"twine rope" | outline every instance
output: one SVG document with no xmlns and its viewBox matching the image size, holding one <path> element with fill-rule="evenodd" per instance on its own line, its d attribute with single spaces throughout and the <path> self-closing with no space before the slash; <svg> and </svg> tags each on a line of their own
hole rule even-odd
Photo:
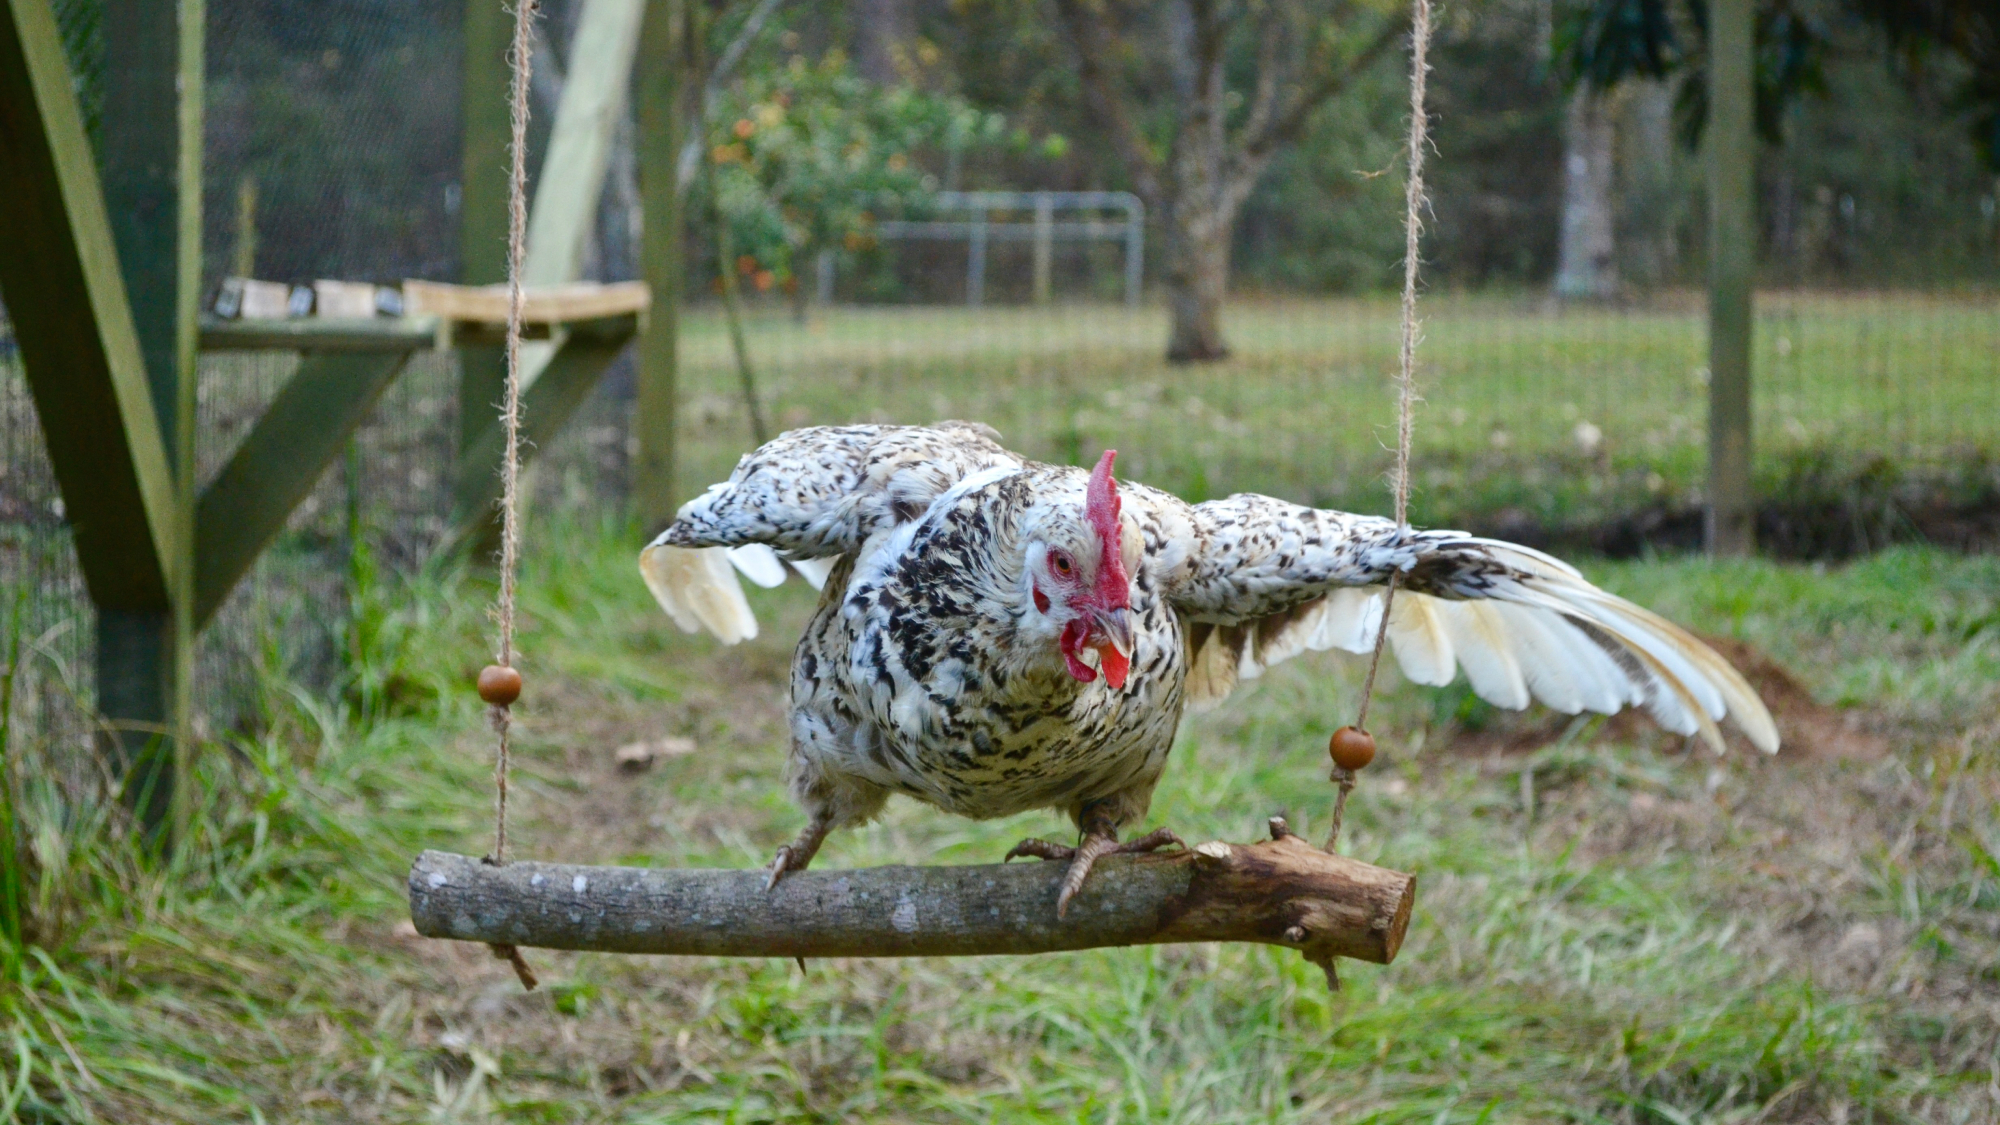
<svg viewBox="0 0 2000 1125">
<path fill-rule="evenodd" d="M 1417 307 L 1423 210 L 1427 204 L 1423 175 L 1428 139 L 1427 92 L 1428 52 L 1433 32 L 1431 0 L 1413 0 L 1410 83 L 1410 111 L 1406 158 L 1404 282 L 1401 299 L 1401 337 L 1397 383 L 1397 454 L 1393 478 L 1394 512 L 1399 532 L 1408 532 L 1409 470 L 1413 434 L 1415 353 L 1420 333 Z M 1385 644 L 1400 572 L 1391 569 L 1354 726 L 1365 731 Z M 1325 850 L 1332 851 L 1338 842 L 1347 800 L 1356 783 L 1355 772 L 1335 765 L 1332 778 L 1339 786 Z"/>
<path fill-rule="evenodd" d="M 522 274 L 527 220 L 525 156 L 532 60 L 531 34 L 538 0 L 515 0 L 514 31 L 508 55 L 511 72 L 510 99 L 511 124 L 508 251 L 508 317 L 506 326 L 504 399 L 499 413 L 504 433 L 502 464 L 500 579 L 495 611 L 498 629 L 497 663 L 506 669 L 514 667 L 519 528 L 520 349 L 524 303 Z M 508 703 L 489 704 L 488 718 L 496 734 L 494 847 L 488 862 L 498 866 L 506 863 L 510 754 L 511 710 Z M 505 942 L 488 945 L 494 957 L 510 964 L 524 989 L 535 990 L 539 981 L 518 948 Z"/>
<path fill-rule="evenodd" d="M 518 516 L 520 400 L 520 350 L 524 302 L 522 274 L 526 235 L 526 141 L 532 61 L 531 34 L 538 0 L 516 0 L 513 36 L 508 58 L 511 66 L 510 109 L 511 122 L 508 257 L 509 302 L 505 344 L 505 391 L 500 417 L 504 432 L 502 467 L 500 571 L 496 613 L 498 628 L 497 664 L 511 669 L 515 658 L 516 584 L 519 539 Z M 494 864 L 506 863 L 510 752 L 511 710 L 507 704 L 491 704 L 488 717 L 497 734 Z"/>
</svg>

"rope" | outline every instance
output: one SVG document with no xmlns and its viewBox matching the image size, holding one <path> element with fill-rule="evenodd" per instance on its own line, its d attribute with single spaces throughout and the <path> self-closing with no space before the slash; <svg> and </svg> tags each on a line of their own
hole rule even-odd
<svg viewBox="0 0 2000 1125">
<path fill-rule="evenodd" d="M 1433 31 L 1431 0 L 1413 0 L 1410 85 L 1410 119 L 1407 143 L 1408 170 L 1405 195 L 1405 256 L 1401 311 L 1401 342 L 1397 380 L 1398 402 L 1397 455 L 1393 481 L 1395 519 L 1400 532 L 1408 532 L 1409 468 L 1413 434 L 1415 354 L 1420 328 L 1416 313 L 1423 211 L 1426 204 L 1423 171 L 1428 139 L 1427 93 L 1428 51 Z M 1369 662 L 1355 726 L 1365 732 L 1398 585 L 1399 571 L 1390 571 L 1380 619 Z M 1339 784 L 1326 849 L 1331 852 L 1337 844 L 1348 797 L 1355 785 L 1355 772 L 1336 764 L 1331 778 Z"/>
<path fill-rule="evenodd" d="M 511 120 L 508 257 L 509 304 L 505 346 L 505 392 L 500 418 L 505 433 L 502 466 L 500 577 L 496 608 L 498 631 L 497 664 L 512 670 L 515 657 L 516 591 L 519 539 L 520 350 L 524 304 L 522 273 L 527 221 L 525 156 L 532 60 L 531 33 L 539 0 L 515 0 L 513 37 L 509 53 Z M 497 735 L 494 846 L 490 862 L 498 866 L 506 863 L 510 754 L 511 705 L 508 701 L 489 704 L 488 718 Z M 509 961 L 524 987 L 533 990 L 537 981 L 517 947 L 510 944 L 493 944 L 490 949 L 497 958 Z"/>
<path fill-rule="evenodd" d="M 528 90 L 532 68 L 531 31 L 538 0 L 516 0 L 514 33 L 509 57 L 512 70 L 508 266 L 509 303 L 505 345 L 506 355 L 505 394 L 500 417 L 505 432 L 502 466 L 500 583 L 496 609 L 499 637 L 497 661 L 503 668 L 513 668 L 519 532 L 518 509 L 520 401 L 520 350 L 524 301 L 522 274 L 526 232 L 526 137 L 529 114 Z M 509 704 L 493 704 L 488 712 L 498 738 L 495 772 L 496 784 L 494 864 L 505 864 L 511 716 Z"/>
</svg>

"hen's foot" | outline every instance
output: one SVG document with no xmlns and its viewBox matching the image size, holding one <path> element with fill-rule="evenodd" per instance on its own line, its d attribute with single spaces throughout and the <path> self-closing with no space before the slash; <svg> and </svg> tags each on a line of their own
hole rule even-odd
<svg viewBox="0 0 2000 1125">
<path fill-rule="evenodd" d="M 1075 847 L 1037 838 L 1025 839 L 1008 852 L 1004 861 L 1027 856 L 1070 863 L 1057 899 L 1058 918 L 1065 917 L 1069 903 L 1080 890 L 1097 860 L 1107 855 L 1149 853 L 1170 845 L 1186 848 L 1184 842 L 1169 829 L 1159 828 L 1137 839 L 1121 844 L 1109 835 L 1088 835 Z"/>
</svg>

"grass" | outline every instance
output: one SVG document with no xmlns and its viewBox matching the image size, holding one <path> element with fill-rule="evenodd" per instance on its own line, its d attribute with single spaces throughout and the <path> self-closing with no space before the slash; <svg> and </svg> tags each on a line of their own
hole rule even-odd
<svg viewBox="0 0 2000 1125">
<path fill-rule="evenodd" d="M 444 572 L 365 592 L 348 689 L 329 698 L 267 679 L 261 731 L 205 748 L 197 768 L 205 801 L 170 861 L 136 858 L 88 785 L 53 767 L 80 752 L 8 733 L 9 795 L 27 846 L 14 851 L 33 944 L 9 941 L 11 987 L 0 995 L 0 1103 L 16 1121 L 946 1121 L 1028 1122 L 1993 1121 L 2000 1029 L 2000 559 L 1901 549 L 1838 568 L 1682 560 L 1591 566 L 1595 578 L 1699 628 L 1749 641 L 1791 667 L 1816 696 L 1887 739 L 1880 760 L 1694 755 L 1640 724 L 1557 724 L 1529 750 L 1504 749 L 1495 732 L 1542 729 L 1447 692 L 1390 684 L 1375 724 L 1386 748 L 1351 805 L 1347 849 L 1420 874 L 1419 912 L 1396 966 L 1346 966 L 1340 995 L 1291 953 L 1259 947 L 1167 947 L 1019 959 L 791 964 L 534 953 L 547 987 L 525 996 L 486 951 L 418 940 L 403 921 L 402 877 L 419 847 L 485 847 L 489 739 L 465 684 L 485 657 L 482 584 Z M 547 519 L 536 529 L 523 588 L 527 681 L 515 835 L 519 853 L 586 861 L 758 864 L 798 823 L 779 786 L 785 660 L 809 604 L 801 587 L 754 593 L 766 634 L 732 651 L 672 632 L 634 580 L 634 538 L 619 528 Z M 1320 746 L 1355 705 L 1354 665 L 1314 657 L 1280 667 L 1221 711 L 1187 724 L 1152 815 L 1191 838 L 1251 838 L 1274 810 L 1319 832 L 1330 795 Z M 883 822 L 832 841 L 820 863 L 988 862 L 1019 836 L 1058 827 L 1043 813 L 978 825 L 898 802 Z M 635 776 L 614 768 L 615 746 L 661 734 L 692 735 L 702 749 Z"/>
</svg>

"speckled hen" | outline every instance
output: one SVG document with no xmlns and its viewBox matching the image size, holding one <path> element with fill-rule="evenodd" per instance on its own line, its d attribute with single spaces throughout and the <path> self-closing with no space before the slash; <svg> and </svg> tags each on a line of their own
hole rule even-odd
<svg viewBox="0 0 2000 1125">
<path fill-rule="evenodd" d="M 1242 494 L 1197 505 L 1114 477 L 1113 451 L 1090 470 L 1036 463 L 1005 450 L 987 427 L 949 421 L 930 427 L 819 427 L 788 432 L 743 458 L 729 479 L 689 503 L 640 557 L 646 583 L 678 624 L 734 644 L 757 633 L 734 570 L 765 586 L 784 581 L 786 561 L 823 590 L 792 664 L 789 783 L 809 822 L 771 861 L 771 881 L 806 867 L 830 831 L 868 821 L 897 793 L 973 818 L 990 818 L 1046 806 L 1067 812 L 1082 833 L 1076 847 L 1029 839 L 1009 853 L 1069 861 L 1057 908 L 1064 912 L 1100 856 L 1178 842 L 1164 828 L 1120 845 L 1117 833 L 1144 817 L 1185 706 L 1217 703 L 1239 681 L 1306 649 L 1368 651 L 1379 623 L 1388 575 L 1400 572 L 1388 642 L 1410 680 L 1445 685 L 1461 666 L 1477 694 L 1502 707 L 1525 708 L 1533 698 L 1567 713 L 1645 706 L 1665 727 L 1723 746 L 1716 722 L 1730 717 L 1757 747 L 1774 752 L 1778 739 L 1769 714 L 1741 676 L 1712 650 L 1669 622 L 1592 586 L 1566 564 L 1527 548 L 1449 531 L 1400 531 L 1392 522 Z"/>
</svg>

